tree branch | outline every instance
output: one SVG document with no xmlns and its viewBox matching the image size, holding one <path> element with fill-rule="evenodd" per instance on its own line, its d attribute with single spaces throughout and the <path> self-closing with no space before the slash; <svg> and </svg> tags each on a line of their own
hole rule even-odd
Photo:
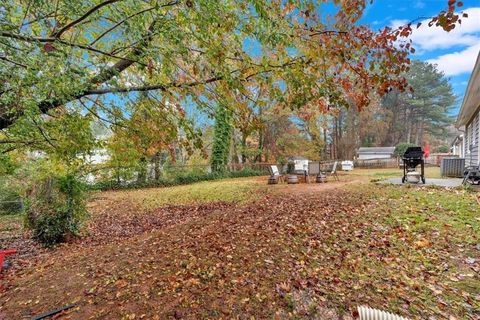
<svg viewBox="0 0 480 320">
<path fill-rule="evenodd" d="M 171 88 L 185 88 L 217 82 L 225 79 L 225 76 L 216 76 L 204 80 L 187 82 L 174 82 L 167 84 L 157 84 L 153 85 L 137 86 L 118 88 L 111 88 L 97 89 L 87 90 L 83 92 L 83 95 L 100 95 L 110 93 L 118 93 L 139 92 L 152 91 L 156 90 L 165 91 Z M 243 82 L 248 81 L 252 78 L 260 74 L 271 72 L 273 69 L 286 67 L 295 63 L 299 60 L 303 60 L 301 56 L 300 58 L 295 58 L 283 64 L 277 65 L 270 65 L 270 69 L 257 71 L 250 74 L 241 79 L 239 79 Z M 230 74 L 237 73 L 243 70 L 234 70 Z M 305 63 L 309 63 L 308 59 Z"/>
<path fill-rule="evenodd" d="M 13 39 L 20 40 L 28 42 L 51 43 L 57 42 L 64 45 L 81 49 L 89 51 L 103 55 L 113 58 L 120 59 L 125 59 L 130 60 L 129 58 L 121 57 L 92 47 L 74 43 L 71 43 L 60 39 L 54 38 L 49 38 L 33 37 L 16 34 L 5 32 L 0 32 L 0 37 L 12 38 Z M 145 66 L 147 65 L 137 60 L 132 60 L 132 61 L 140 64 Z"/>
<path fill-rule="evenodd" d="M 138 15 L 151 11 L 155 9 L 155 7 L 151 7 L 138 12 L 129 16 L 125 18 L 108 29 L 106 30 L 101 34 L 94 40 L 88 45 L 91 46 L 92 46 L 107 34 L 128 20 Z"/>
<path fill-rule="evenodd" d="M 6 57 L 2 56 L 0 56 L 0 60 L 2 60 L 13 64 L 20 67 L 27 68 L 28 68 L 27 66 L 18 62 L 12 60 Z"/>
<path fill-rule="evenodd" d="M 195 81 L 184 83 L 179 83 L 175 82 L 168 84 L 163 84 L 140 86 L 136 86 L 120 88 L 110 88 L 89 90 L 85 91 L 83 95 L 98 95 L 110 93 L 120 93 L 137 92 L 150 91 L 157 90 L 164 91 L 170 88 L 177 88 L 192 87 L 204 84 L 215 82 L 223 79 L 225 77 L 219 76 L 207 79 L 203 81 Z"/>
<path fill-rule="evenodd" d="M 123 125 L 116 122 L 113 122 L 108 119 L 101 117 L 98 113 L 94 111 L 90 108 L 80 99 L 79 100 L 80 104 L 94 116 L 101 121 L 117 126 L 129 129 L 129 127 Z M 95 104 L 99 104 L 97 102 L 93 101 Z M 88 99 L 91 101 L 93 100 Z"/>
<path fill-rule="evenodd" d="M 69 23 L 57 31 L 52 34 L 52 37 L 56 38 L 60 38 L 63 33 L 67 31 L 71 28 L 84 20 L 89 16 L 103 7 L 116 2 L 120 1 L 122 0 L 107 0 L 93 7 L 89 10 L 83 15 L 75 20 Z"/>
</svg>

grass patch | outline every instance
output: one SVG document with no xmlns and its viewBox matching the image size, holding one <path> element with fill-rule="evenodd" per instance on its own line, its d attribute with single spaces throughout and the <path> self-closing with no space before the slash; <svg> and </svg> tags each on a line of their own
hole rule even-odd
<svg viewBox="0 0 480 320">
<path fill-rule="evenodd" d="M 403 177 L 403 169 L 386 168 L 388 169 L 355 169 L 347 174 L 352 175 L 374 178 L 372 179 L 385 179 L 395 177 Z M 426 179 L 433 178 L 441 178 L 440 171 L 440 167 L 425 167 L 425 175 Z"/>
<path fill-rule="evenodd" d="M 169 204 L 182 205 L 200 203 L 208 203 L 220 201 L 225 202 L 245 202 L 253 197 L 258 192 L 262 192 L 267 190 L 265 177 L 249 177 L 247 178 L 240 178 L 209 181 L 180 186 L 127 191 L 118 192 L 120 196 L 124 196 L 129 199 L 145 208 L 154 208 Z"/>
<path fill-rule="evenodd" d="M 466 244 L 474 244 L 479 241 L 480 229 L 480 219 L 478 216 L 479 206 L 476 200 L 477 194 L 464 190 L 453 190 L 434 188 L 413 188 L 393 186 L 386 186 L 381 188 L 381 193 L 377 191 L 374 196 L 388 203 L 388 210 L 393 210 L 389 218 L 390 224 L 396 224 L 407 227 L 413 232 L 424 232 L 428 233 L 441 231 L 451 234 L 451 239 Z"/>
<path fill-rule="evenodd" d="M 398 299 L 389 300 L 389 310 L 401 310 L 405 305 L 404 301 L 409 301 L 409 313 L 423 319 L 428 314 L 444 314 L 443 302 L 449 306 L 449 313 L 455 314 L 462 319 L 469 319 L 473 311 L 480 306 L 475 297 L 480 289 L 480 280 L 473 270 L 478 267 L 478 250 L 476 246 L 480 243 L 480 219 L 478 215 L 480 207 L 477 201 L 478 194 L 466 190 L 422 187 L 416 188 L 405 186 L 380 186 L 371 184 L 369 188 L 347 187 L 352 197 L 364 197 L 370 200 L 368 215 L 360 217 L 363 226 L 362 233 L 370 242 L 369 256 L 374 253 L 373 245 L 376 241 L 376 249 L 381 248 L 381 259 L 372 259 L 366 255 L 357 263 L 355 275 L 350 275 L 348 269 L 339 268 L 338 273 L 343 274 L 359 283 L 367 281 L 371 284 L 372 289 L 382 293 L 392 284 Z M 384 234 L 380 237 L 372 235 L 380 230 Z"/>
</svg>

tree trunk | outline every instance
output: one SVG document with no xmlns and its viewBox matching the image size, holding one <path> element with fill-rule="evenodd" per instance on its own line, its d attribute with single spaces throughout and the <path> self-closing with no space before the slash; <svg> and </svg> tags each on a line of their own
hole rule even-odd
<svg viewBox="0 0 480 320">
<path fill-rule="evenodd" d="M 406 119 L 407 132 L 406 141 L 407 143 L 411 143 L 411 139 L 413 123 L 411 122 L 413 122 L 410 116 L 411 113 L 409 109 L 407 107 L 405 119 Z"/>
<path fill-rule="evenodd" d="M 328 128 L 325 124 L 323 127 L 323 131 L 324 149 L 324 153 L 323 158 L 325 158 L 326 159 L 329 152 L 328 151 L 328 135 L 327 137 Z"/>
<path fill-rule="evenodd" d="M 264 137 L 264 130 L 263 128 L 259 130 L 259 153 L 256 157 L 256 162 L 262 162 L 262 157 L 264 150 L 264 142 L 265 144 Z"/>
<path fill-rule="evenodd" d="M 247 141 L 247 135 L 246 131 L 242 130 L 241 133 L 241 163 L 244 164 L 246 163 L 247 159 L 246 153 Z"/>
<path fill-rule="evenodd" d="M 160 154 L 158 151 L 153 157 L 154 167 L 155 181 L 157 182 L 159 181 L 161 176 L 160 163 Z"/>
<path fill-rule="evenodd" d="M 424 128 L 424 117 L 422 117 L 421 122 L 419 124 L 418 142 L 417 145 L 421 145 L 423 144 Z"/>
<path fill-rule="evenodd" d="M 148 164 L 147 160 L 145 156 L 143 156 L 140 158 L 139 165 L 139 170 L 137 176 L 137 183 L 139 184 L 143 184 L 146 182 L 147 176 L 147 164 Z"/>
</svg>

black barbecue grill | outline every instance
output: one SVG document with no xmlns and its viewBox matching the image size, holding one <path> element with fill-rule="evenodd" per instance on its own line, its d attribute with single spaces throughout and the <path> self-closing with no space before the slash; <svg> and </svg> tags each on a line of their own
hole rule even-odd
<svg viewBox="0 0 480 320">
<path fill-rule="evenodd" d="M 408 182 L 407 176 L 412 173 L 417 172 L 416 169 L 420 164 L 421 172 L 419 173 L 422 183 L 425 184 L 424 167 L 424 152 L 421 147 L 408 147 L 404 154 L 402 158 L 403 162 L 403 172 L 402 183 Z"/>
</svg>

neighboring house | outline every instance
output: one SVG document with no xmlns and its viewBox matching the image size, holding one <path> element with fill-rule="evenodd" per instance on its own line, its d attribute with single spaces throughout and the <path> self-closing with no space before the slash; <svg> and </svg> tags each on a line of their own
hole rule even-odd
<svg viewBox="0 0 480 320">
<path fill-rule="evenodd" d="M 357 153 L 358 155 L 358 159 L 364 160 L 371 159 L 389 159 L 393 157 L 395 149 L 395 147 L 362 147 L 360 148 L 359 148 Z"/>
<path fill-rule="evenodd" d="M 459 158 L 463 158 L 465 157 L 464 148 L 464 136 L 465 135 L 461 134 L 455 137 L 450 146 L 450 150 L 451 154 L 452 154 L 459 157 Z"/>
<path fill-rule="evenodd" d="M 110 160 L 110 156 L 107 149 L 101 148 L 103 149 L 94 149 L 91 154 L 87 157 L 86 162 L 90 164 L 102 164 L 107 162 Z"/>
<path fill-rule="evenodd" d="M 478 166 L 480 163 L 480 150 L 479 146 L 480 134 L 480 58 L 480 51 L 475 65 L 471 75 L 456 123 L 456 126 L 459 130 L 464 132 L 464 154 L 466 166 Z"/>
<path fill-rule="evenodd" d="M 103 149 L 97 149 L 93 150 L 91 154 L 86 157 L 85 161 L 91 165 L 98 165 L 103 164 L 109 161 L 110 159 L 110 155 L 108 154 L 108 150 L 101 148 Z M 94 183 L 97 179 L 98 178 L 96 174 L 100 173 L 98 172 L 94 172 L 96 173 L 88 173 L 86 177 L 85 178 L 87 183 Z"/>
</svg>

